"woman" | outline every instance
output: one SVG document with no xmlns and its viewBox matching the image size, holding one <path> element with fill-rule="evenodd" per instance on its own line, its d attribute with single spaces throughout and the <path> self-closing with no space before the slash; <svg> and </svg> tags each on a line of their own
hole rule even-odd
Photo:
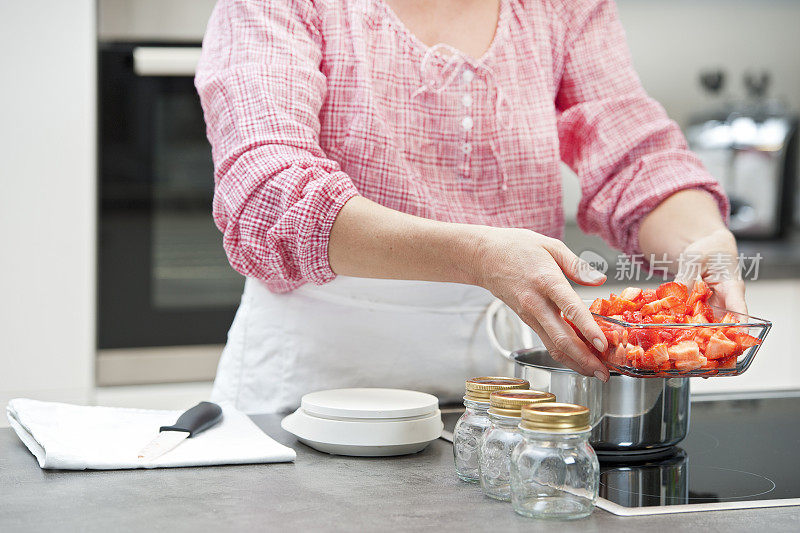
<svg viewBox="0 0 800 533">
<path fill-rule="evenodd" d="M 724 224 L 729 204 L 718 184 L 687 149 L 679 129 L 645 93 L 634 73 L 614 4 L 608 0 L 220 0 L 209 23 L 196 80 L 205 113 L 215 164 L 214 216 L 232 266 L 248 278 L 219 368 L 213 396 L 249 412 L 280 412 L 296 407 L 302 394 L 312 390 L 350 386 L 404 387 L 433 392 L 446 402 L 460 398 L 464 378 L 496 372 L 497 360 L 484 337 L 480 318 L 493 295 L 503 300 L 538 334 L 555 359 L 584 374 L 607 380 L 608 370 L 560 317 L 561 311 L 599 351 L 606 348 L 606 339 L 567 280 L 599 286 L 606 276 L 587 267 L 562 243 L 561 160 L 581 178 L 580 226 L 628 253 L 656 254 L 674 260 L 687 249 L 706 258 L 721 253 L 736 257 L 736 242 Z M 732 278 L 715 283 L 720 303 L 744 311 L 744 285 Z"/>
</svg>

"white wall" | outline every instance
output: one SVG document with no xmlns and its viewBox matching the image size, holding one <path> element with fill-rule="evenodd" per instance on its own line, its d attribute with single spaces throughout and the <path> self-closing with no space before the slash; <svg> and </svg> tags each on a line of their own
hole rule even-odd
<svg viewBox="0 0 800 533">
<path fill-rule="evenodd" d="M 23 2 L 3 1 L 0 5 L 0 165 L 0 329 L 0 407 L 15 395 L 80 402 L 88 401 L 93 384 L 95 268 L 95 3 L 91 0 L 27 0 Z"/>
<path fill-rule="evenodd" d="M 800 112 L 800 39 L 797 34 L 800 23 L 800 1 L 794 0 L 617 0 L 618 9 L 624 26 L 636 69 L 648 93 L 662 103 L 671 117 L 685 128 L 691 114 L 717 102 L 702 92 L 698 79 L 699 71 L 710 68 L 721 68 L 728 73 L 727 83 L 730 93 L 743 96 L 742 74 L 748 69 L 766 69 L 772 73 L 772 95 L 783 98 L 795 112 Z M 573 219 L 579 197 L 579 191 L 573 174 L 567 173 L 565 177 L 565 211 L 569 219 Z"/>
<path fill-rule="evenodd" d="M 800 22 L 800 2 L 793 0 L 617 0 L 620 16 L 624 25 L 636 69 L 649 93 L 663 104 L 674 119 L 684 126 L 691 112 L 701 109 L 711 101 L 702 91 L 698 81 L 699 70 L 717 66 L 728 72 L 728 90 L 738 95 L 743 95 L 742 75 L 746 69 L 766 69 L 772 73 L 773 87 L 771 94 L 784 98 L 795 111 L 800 111 L 800 42 L 797 35 Z"/>
</svg>

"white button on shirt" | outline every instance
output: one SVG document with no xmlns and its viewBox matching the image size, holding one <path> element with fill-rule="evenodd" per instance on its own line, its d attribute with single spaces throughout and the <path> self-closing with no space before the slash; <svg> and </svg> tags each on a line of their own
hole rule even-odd
<svg viewBox="0 0 800 533">
<path fill-rule="evenodd" d="M 466 84 L 467 84 L 471 83 L 474 78 L 474 73 L 470 70 L 464 70 L 462 73 L 462 81 Z"/>
<path fill-rule="evenodd" d="M 465 107 L 470 107 L 472 104 L 472 97 L 470 94 L 466 94 L 462 96 L 462 105 Z"/>
<path fill-rule="evenodd" d="M 470 117 L 464 117 L 462 120 L 461 125 L 464 130 L 470 130 L 473 126 L 473 119 Z"/>
</svg>

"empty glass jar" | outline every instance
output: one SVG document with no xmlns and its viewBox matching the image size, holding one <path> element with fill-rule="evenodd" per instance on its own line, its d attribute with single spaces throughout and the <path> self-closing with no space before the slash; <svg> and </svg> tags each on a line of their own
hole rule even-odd
<svg viewBox="0 0 800 533">
<path fill-rule="evenodd" d="M 456 423 L 453 434 L 453 446 L 455 466 L 458 477 L 464 481 L 475 483 L 479 482 L 479 448 L 483 432 L 490 424 L 488 414 L 490 393 L 499 390 L 528 389 L 529 385 L 528 381 L 516 378 L 498 377 L 478 377 L 466 381 L 464 403 L 466 410 Z"/>
<path fill-rule="evenodd" d="M 506 501 L 510 500 L 510 458 L 514 449 L 522 439 L 518 426 L 520 422 L 521 410 L 524 406 L 556 401 L 555 394 L 531 390 L 494 391 L 490 396 L 490 406 L 488 410 L 489 426 L 484 432 L 479 452 L 480 474 L 480 482 L 483 493 L 489 497 Z"/>
<path fill-rule="evenodd" d="M 596 454 L 587 441 L 591 430 L 589 423 L 589 410 L 585 407 L 561 403 L 546 403 L 523 408 L 519 428 L 523 440 L 513 451 L 511 461 L 511 487 L 513 508 L 517 513 L 529 517 L 551 519 L 574 519 L 586 517 L 592 513 L 598 495 L 599 475 L 599 465 Z"/>
</svg>

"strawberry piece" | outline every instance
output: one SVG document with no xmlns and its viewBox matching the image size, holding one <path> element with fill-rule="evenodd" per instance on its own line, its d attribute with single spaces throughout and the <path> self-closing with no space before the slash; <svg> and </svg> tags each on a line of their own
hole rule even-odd
<svg viewBox="0 0 800 533">
<path fill-rule="evenodd" d="M 674 312 L 681 315 L 685 313 L 685 305 L 681 300 L 674 296 L 667 296 L 667 297 L 645 304 L 641 308 L 641 313 L 644 315 L 652 315 L 664 311 Z"/>
<path fill-rule="evenodd" d="M 678 298 L 680 301 L 685 302 L 689 295 L 689 292 L 687 287 L 681 283 L 675 282 L 668 282 L 659 286 L 656 290 L 656 294 L 659 299 L 662 299 L 671 296 Z"/>
<path fill-rule="evenodd" d="M 703 356 L 699 356 L 695 359 L 689 359 L 675 360 L 674 365 L 677 370 L 693 370 L 701 368 L 707 363 L 707 359 Z"/>
<path fill-rule="evenodd" d="M 728 339 L 723 332 L 718 331 L 709 338 L 707 346 L 704 352 L 706 358 L 711 359 L 719 359 L 731 356 L 737 350 L 737 343 Z"/>
<path fill-rule="evenodd" d="M 627 357 L 629 361 L 634 362 L 640 359 L 644 355 L 645 351 L 641 346 L 637 346 L 630 344 L 627 347 Z"/>
<path fill-rule="evenodd" d="M 699 301 L 695 303 L 692 313 L 694 317 L 702 317 L 707 323 L 714 322 L 714 316 L 713 311 L 708 304 L 703 301 Z"/>
<path fill-rule="evenodd" d="M 760 344 L 762 342 L 757 338 L 745 333 L 739 333 L 734 335 L 734 340 L 739 346 L 743 351 L 753 346 Z"/>
<path fill-rule="evenodd" d="M 590 305 L 590 312 L 601 315 L 607 315 L 610 305 L 609 301 L 602 298 L 598 298 Z"/>
<path fill-rule="evenodd" d="M 671 330 L 666 329 L 657 330 L 657 338 L 659 342 L 668 343 L 672 344 L 673 340 L 673 335 Z"/>
<path fill-rule="evenodd" d="M 619 344 L 613 351 L 610 350 L 607 358 L 607 362 L 614 365 L 621 366 L 627 366 L 628 362 L 627 357 L 628 353 L 623 345 Z"/>
<path fill-rule="evenodd" d="M 659 313 L 661 314 L 657 314 L 650 316 L 652 323 L 674 323 L 675 318 L 669 314 L 663 313 Z"/>
<path fill-rule="evenodd" d="M 629 342 L 633 344 L 641 347 L 645 350 L 648 350 L 652 345 L 658 341 L 658 338 L 651 333 L 654 333 L 645 329 L 633 329 L 629 336 Z"/>
<path fill-rule="evenodd" d="M 694 285 L 691 293 L 686 301 L 687 306 L 693 308 L 695 304 L 699 301 L 705 302 L 711 295 L 711 291 L 708 284 L 701 280 L 697 280 Z"/>
<path fill-rule="evenodd" d="M 640 312 L 644 315 L 653 315 L 661 311 L 661 300 L 657 300 L 643 305 Z"/>
<path fill-rule="evenodd" d="M 669 362 L 669 358 L 668 347 L 666 343 L 659 343 L 654 345 L 644 353 L 646 357 L 651 357 L 655 363 L 655 364 L 660 366 L 664 364 Z"/>
<path fill-rule="evenodd" d="M 681 342 L 685 340 L 694 340 L 695 335 L 693 331 L 688 329 L 682 329 L 674 328 L 675 333 L 673 333 L 673 342 L 678 343 L 676 342 Z"/>
<path fill-rule="evenodd" d="M 668 347 L 668 351 L 669 359 L 674 362 L 677 361 L 698 360 L 701 356 L 698 344 L 694 341 L 682 341 L 680 342 Z"/>
<path fill-rule="evenodd" d="M 645 303 L 651 303 L 659 299 L 656 290 L 650 289 L 646 289 L 642 291 L 641 300 Z"/>
<path fill-rule="evenodd" d="M 620 297 L 615 297 L 610 300 L 609 314 L 614 315 L 621 315 L 626 311 L 635 311 L 640 309 L 644 305 L 640 302 L 634 302 L 624 299 Z"/>
<path fill-rule="evenodd" d="M 737 356 L 733 356 L 726 358 L 717 360 L 716 362 L 718 368 L 731 369 L 736 368 L 737 360 Z"/>
<path fill-rule="evenodd" d="M 636 300 L 642 293 L 642 289 L 633 287 L 626 287 L 620 294 L 620 298 L 630 301 Z"/>
<path fill-rule="evenodd" d="M 709 359 L 707 359 L 706 363 L 700 368 L 705 369 L 713 369 L 718 368 L 718 364 L 717 360 Z"/>
</svg>

